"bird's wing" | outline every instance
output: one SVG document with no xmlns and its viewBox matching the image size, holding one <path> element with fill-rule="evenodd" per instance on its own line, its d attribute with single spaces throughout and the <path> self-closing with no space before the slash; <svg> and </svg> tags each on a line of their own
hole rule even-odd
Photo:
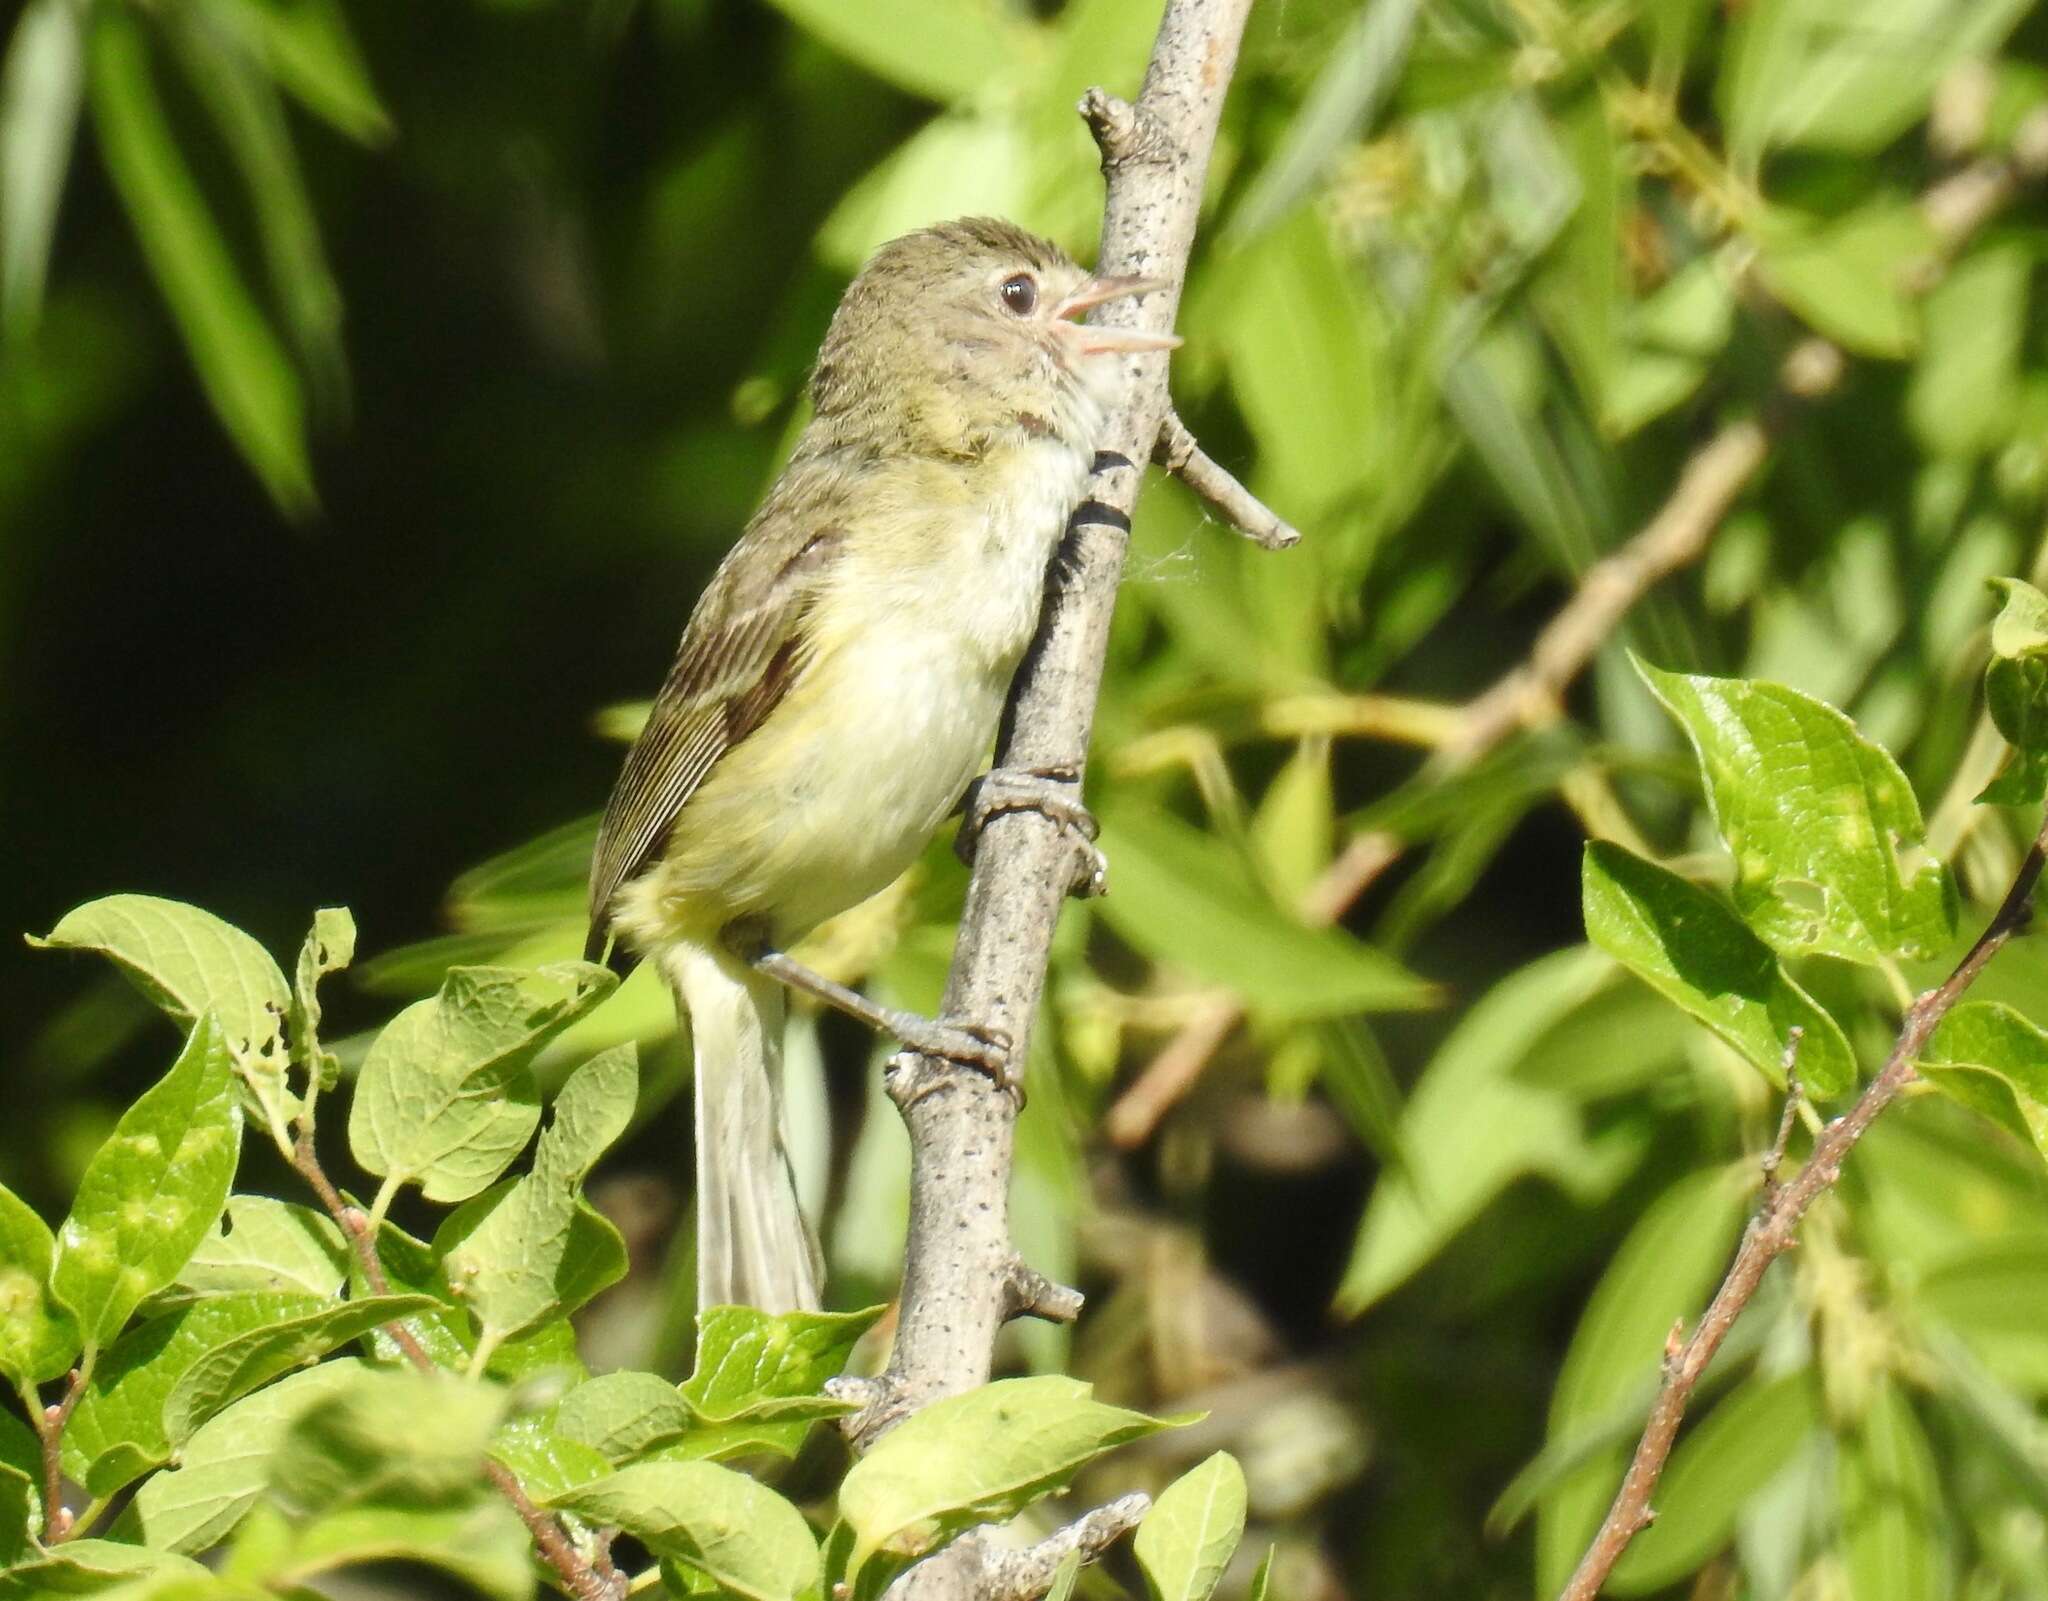
<svg viewBox="0 0 2048 1601">
<path fill-rule="evenodd" d="M 758 527 L 729 555 L 697 604 L 645 726 L 632 747 L 603 817 L 591 867 L 587 960 L 599 960 L 606 942 L 609 906 L 616 892 L 660 854 L 682 808 L 718 760 L 764 721 L 803 669 L 807 646 L 804 624 L 821 575 L 837 560 L 843 541 L 836 530 L 821 529 L 802 538 Z M 777 544 L 796 547 L 779 565 L 765 560 Z"/>
</svg>

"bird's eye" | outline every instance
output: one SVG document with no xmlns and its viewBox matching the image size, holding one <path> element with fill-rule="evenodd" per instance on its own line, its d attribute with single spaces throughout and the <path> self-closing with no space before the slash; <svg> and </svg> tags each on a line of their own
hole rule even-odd
<svg viewBox="0 0 2048 1601">
<path fill-rule="evenodd" d="M 1031 274 L 1019 273 L 1005 280 L 1000 287 L 1000 296 L 1005 307 L 1014 314 L 1021 316 L 1029 315 L 1037 305 L 1038 293 L 1037 285 Z"/>
</svg>

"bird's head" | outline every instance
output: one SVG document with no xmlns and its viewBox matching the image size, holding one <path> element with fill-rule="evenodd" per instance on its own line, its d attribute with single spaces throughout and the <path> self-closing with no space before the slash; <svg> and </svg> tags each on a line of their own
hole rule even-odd
<svg viewBox="0 0 2048 1601">
<path fill-rule="evenodd" d="M 1047 426 L 1062 434 L 1081 427 L 1111 399 L 1119 356 L 1177 347 L 1178 336 L 1082 324 L 1078 319 L 1096 305 L 1166 287 L 1162 278 L 1091 276 L 1055 244 L 1005 222 L 978 218 L 945 223 L 896 239 L 876 252 L 850 286 L 833 318 L 812 383 L 818 413 L 855 412 L 942 440 L 981 435 L 1013 423 L 1030 433 Z"/>
</svg>

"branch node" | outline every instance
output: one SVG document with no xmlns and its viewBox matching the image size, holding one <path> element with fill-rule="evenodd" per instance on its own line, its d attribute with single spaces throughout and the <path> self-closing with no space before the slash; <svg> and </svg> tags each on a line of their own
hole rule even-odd
<svg viewBox="0 0 2048 1601">
<path fill-rule="evenodd" d="M 1297 544 L 1302 535 L 1259 500 L 1238 479 L 1206 453 L 1178 415 L 1169 408 L 1163 420 L 1153 459 L 1181 480 L 1236 531 L 1266 550 L 1281 550 Z"/>
<path fill-rule="evenodd" d="M 1076 1320 L 1084 1304 L 1084 1298 L 1079 1291 L 1056 1283 L 1024 1262 L 1021 1256 L 1013 1254 L 1007 1266 L 1005 1288 L 1007 1317 L 1031 1316 L 1055 1323 L 1070 1323 Z"/>
<path fill-rule="evenodd" d="M 1107 178 L 1121 169 L 1139 165 L 1172 167 L 1183 155 L 1171 133 L 1147 110 L 1095 86 L 1084 94 L 1077 107 L 1100 149 L 1102 169 Z"/>
</svg>

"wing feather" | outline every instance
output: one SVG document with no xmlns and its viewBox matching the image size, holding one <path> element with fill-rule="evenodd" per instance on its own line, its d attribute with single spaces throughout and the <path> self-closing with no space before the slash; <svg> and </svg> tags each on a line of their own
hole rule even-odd
<svg viewBox="0 0 2048 1601">
<path fill-rule="evenodd" d="M 821 576 L 836 558 L 842 543 L 836 529 L 814 533 L 762 583 L 761 538 L 750 534 L 724 562 L 693 613 L 670 670 L 607 804 L 593 858 L 589 887 L 590 930 L 585 959 L 597 960 L 605 948 L 610 904 L 618 891 L 659 857 L 684 806 L 722 756 L 762 724 L 802 672 L 806 653 L 803 627 Z"/>
</svg>

